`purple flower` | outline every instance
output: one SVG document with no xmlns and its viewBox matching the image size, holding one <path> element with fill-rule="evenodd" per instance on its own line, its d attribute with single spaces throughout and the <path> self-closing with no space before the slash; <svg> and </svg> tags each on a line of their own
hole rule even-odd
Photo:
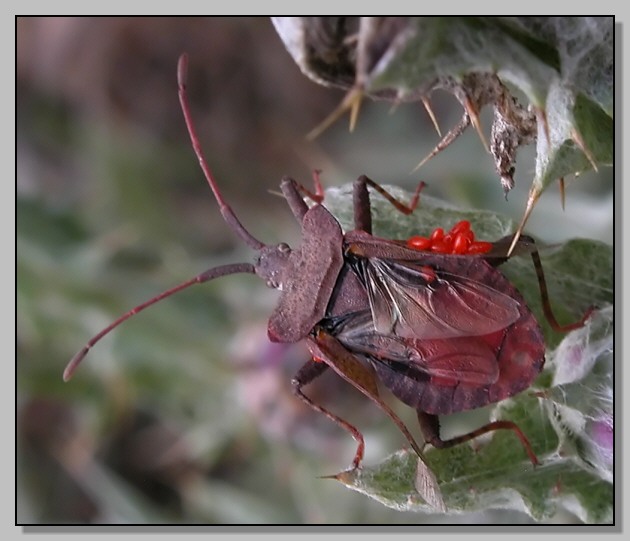
<svg viewBox="0 0 630 541">
<path fill-rule="evenodd" d="M 612 465 L 614 449 L 614 425 L 612 415 L 603 413 L 600 417 L 589 422 L 587 426 L 587 433 L 593 444 L 592 452 L 598 463 L 604 466 Z"/>
</svg>

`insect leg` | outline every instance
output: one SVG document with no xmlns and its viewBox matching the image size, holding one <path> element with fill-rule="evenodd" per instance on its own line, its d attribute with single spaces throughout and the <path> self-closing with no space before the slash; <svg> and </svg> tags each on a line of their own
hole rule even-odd
<svg viewBox="0 0 630 541">
<path fill-rule="evenodd" d="M 492 422 L 470 432 L 447 440 L 441 440 L 439 433 L 439 421 L 438 416 L 419 411 L 417 413 L 420 426 L 426 442 L 437 448 L 448 448 L 473 439 L 483 434 L 500 429 L 508 429 L 513 431 L 521 442 L 530 460 L 534 466 L 540 464 L 531 447 L 530 442 L 518 426 L 514 423 L 510 421 L 504 420 Z"/>
<path fill-rule="evenodd" d="M 573 323 L 562 325 L 558 323 L 551 308 L 546 282 L 540 257 L 537 249 L 534 248 L 531 255 L 536 273 L 541 297 L 543 311 L 546 318 L 553 329 L 559 332 L 567 332 L 582 327 L 595 309 L 594 306 L 589 307 L 579 321 Z"/>
<path fill-rule="evenodd" d="M 410 203 L 405 205 L 393 196 L 377 183 L 366 176 L 362 175 L 354 182 L 353 189 L 353 198 L 355 229 L 371 233 L 372 226 L 370 201 L 367 186 L 371 187 L 386 199 L 400 212 L 407 215 L 411 214 L 415 209 L 419 201 L 419 197 L 421 190 L 427 185 L 422 181 L 419 183 Z"/>
<path fill-rule="evenodd" d="M 511 235 L 500 239 L 494 243 L 492 251 L 484 256 L 487 261 L 495 267 L 505 262 L 511 257 L 515 255 L 522 255 L 528 253 L 531 255 L 537 278 L 541 299 L 543 311 L 545 317 L 553 329 L 558 332 L 567 332 L 582 327 L 595 309 L 593 306 L 589 307 L 579 321 L 564 325 L 559 324 L 552 310 L 547 286 L 544 272 L 538 249 L 533 238 L 525 235 L 520 236 L 513 249 L 512 255 L 508 257 L 506 250 L 514 237 Z"/>
<path fill-rule="evenodd" d="M 321 329 L 316 329 L 314 338 L 307 339 L 307 346 L 314 357 L 331 367 L 336 373 L 367 397 L 371 399 L 382 411 L 388 415 L 401 431 L 419 457 L 422 458 L 422 451 L 404 424 L 392 409 L 380 398 L 375 374 L 372 368 L 365 364 L 355 355 L 341 344 L 335 337 Z"/>
<path fill-rule="evenodd" d="M 354 458 L 352 462 L 352 469 L 358 468 L 363 458 L 365 446 L 363 435 L 355 427 L 318 404 L 314 402 L 302 392 L 302 387 L 308 384 L 319 376 L 328 369 L 329 365 L 323 362 L 318 362 L 310 360 L 305 363 L 292 380 L 293 390 L 294 394 L 313 409 L 322 414 L 345 430 L 349 432 L 358 444 L 357 450 Z"/>
<path fill-rule="evenodd" d="M 281 181 L 281 190 L 292 212 L 300 224 L 304 216 L 308 210 L 308 206 L 300 193 L 300 184 L 293 179 L 287 176 L 284 176 Z"/>
<path fill-rule="evenodd" d="M 372 233 L 372 220 L 371 207 L 368 189 L 367 190 L 366 176 L 361 176 L 353 183 L 353 198 L 354 220 L 355 230 L 363 231 L 371 235 Z"/>
<path fill-rule="evenodd" d="M 291 209 L 297 220 L 301 222 L 302 218 L 309 208 L 303 198 L 306 197 L 317 203 L 321 203 L 324 199 L 324 190 L 320 180 L 320 170 L 313 170 L 314 193 L 293 179 L 287 176 L 283 177 L 281 184 L 281 190 Z"/>
</svg>

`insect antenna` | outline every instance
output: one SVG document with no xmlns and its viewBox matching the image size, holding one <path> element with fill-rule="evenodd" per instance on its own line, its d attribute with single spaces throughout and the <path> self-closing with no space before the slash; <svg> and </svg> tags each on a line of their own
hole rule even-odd
<svg viewBox="0 0 630 541">
<path fill-rule="evenodd" d="M 258 251 L 264 250 L 267 246 L 250 234 L 240 222 L 231 208 L 225 201 L 220 191 L 212 173 L 206 162 L 192 118 L 186 88 L 188 59 L 186 54 L 181 54 L 178 63 L 177 74 L 179 99 L 184 118 L 193 148 L 205 177 L 214 195 L 224 220 L 233 231 L 250 247 Z M 256 273 L 256 267 L 248 263 L 236 263 L 212 268 L 160 294 L 137 306 L 121 316 L 90 339 L 86 344 L 70 361 L 64 370 L 63 377 L 64 381 L 68 381 L 72 376 L 81 362 L 93 346 L 114 329 L 131 317 L 159 301 L 193 285 L 203 283 L 227 275 L 239 273 Z"/>
<path fill-rule="evenodd" d="M 169 289 L 137 306 L 121 316 L 90 339 L 86 344 L 70 361 L 64 370 L 63 377 L 64 381 L 68 381 L 72 376 L 83 359 L 94 345 L 122 323 L 131 317 L 152 305 L 184 289 L 196 284 L 200 284 L 222 276 L 239 273 L 255 273 L 255 269 L 254 265 L 247 263 L 237 263 L 211 268 L 196 276 L 174 287 Z"/>
<path fill-rule="evenodd" d="M 184 53 L 179 57 L 177 69 L 178 89 L 179 100 L 193 148 L 205 177 L 219 205 L 220 211 L 225 221 L 234 232 L 250 247 L 259 251 L 266 246 L 266 245 L 255 238 L 240 222 L 231 208 L 225 201 L 220 191 L 212 173 L 206 162 L 192 118 L 190 110 L 186 87 L 188 67 L 188 55 Z"/>
</svg>

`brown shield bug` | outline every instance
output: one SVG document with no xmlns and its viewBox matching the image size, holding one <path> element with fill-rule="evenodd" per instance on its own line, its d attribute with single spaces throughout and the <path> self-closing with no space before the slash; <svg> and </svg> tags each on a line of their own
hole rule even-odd
<svg viewBox="0 0 630 541">
<path fill-rule="evenodd" d="M 544 341 L 540 327 L 522 297 L 496 266 L 505 261 L 509 239 L 492 244 L 476 241 L 468 223 L 457 224 L 447 234 L 437 229 L 426 242 L 413 238 L 405 242 L 373 237 L 368 185 L 382 195 L 403 213 L 412 213 L 424 183 L 420 184 L 409 207 L 399 202 L 377 184 L 363 175 L 355 182 L 353 196 L 355 230 L 343 233 L 339 223 L 321 203 L 323 192 L 316 173 L 314 195 L 287 176 L 281 181 L 281 190 L 302 229 L 301 247 L 294 249 L 283 243 L 267 246 L 246 230 L 223 198 L 202 153 L 186 98 L 187 56 L 181 56 L 178 67 L 179 98 L 193 148 L 227 225 L 250 247 L 259 252 L 255 263 L 238 263 L 212 268 L 132 309 L 89 340 L 64 369 L 64 380 L 68 380 L 91 348 L 105 335 L 136 313 L 185 288 L 231 274 L 248 273 L 259 275 L 270 287 L 281 290 L 279 301 L 268 322 L 268 336 L 272 342 L 291 343 L 305 340 L 313 359 L 304 364 L 292 381 L 295 395 L 350 433 L 358 444 L 351 468 L 358 468 L 364 456 L 364 439 L 359 430 L 306 396 L 301 389 L 330 368 L 378 405 L 395 422 L 419 457 L 423 453 L 403 422 L 379 396 L 378 379 L 398 398 L 416 410 L 426 442 L 440 448 L 462 443 L 492 430 L 511 429 L 520 439 L 532 463 L 537 463 L 536 455 L 519 427 L 510 421 L 495 421 L 467 434 L 444 441 L 439 436 L 438 416 L 483 406 L 510 397 L 530 386 L 544 364 Z M 588 313 L 579 323 L 564 327 L 558 326 L 551 312 L 540 261 L 533 245 L 522 239 L 518 244 L 532 254 L 539 280 L 545 313 L 555 327 L 564 330 L 582 325 Z M 311 197 L 317 203 L 309 208 L 303 195 Z"/>
</svg>

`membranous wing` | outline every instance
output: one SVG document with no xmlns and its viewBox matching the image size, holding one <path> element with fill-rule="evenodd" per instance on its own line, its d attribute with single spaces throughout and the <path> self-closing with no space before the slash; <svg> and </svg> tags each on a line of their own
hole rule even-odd
<svg viewBox="0 0 630 541">
<path fill-rule="evenodd" d="M 375 328 L 379 334 L 420 339 L 439 339 L 486 335 L 508 327 L 520 318 L 519 301 L 474 277 L 475 271 L 478 275 L 486 269 L 491 269 L 492 278 L 496 279 L 497 271 L 488 266 L 479 270 L 482 263 L 479 259 L 468 258 L 457 261 L 435 256 L 422 263 L 373 257 L 357 259 L 351 263 L 366 287 Z M 441 261 L 448 263 L 443 266 L 434 263 Z M 468 276 L 471 268 L 474 276 Z"/>
<path fill-rule="evenodd" d="M 431 378 L 438 378 L 442 385 L 450 386 L 460 383 L 467 383 L 477 385 L 487 385 L 495 382 L 499 372 L 495 353 L 487 342 L 478 337 L 458 337 L 446 339 L 411 339 L 377 331 L 370 311 L 366 310 L 345 315 L 330 321 L 329 329 L 342 344 L 354 353 L 363 356 L 373 362 L 387 386 L 388 378 L 383 376 L 388 372 L 404 373 L 405 377 L 420 383 Z"/>
</svg>

